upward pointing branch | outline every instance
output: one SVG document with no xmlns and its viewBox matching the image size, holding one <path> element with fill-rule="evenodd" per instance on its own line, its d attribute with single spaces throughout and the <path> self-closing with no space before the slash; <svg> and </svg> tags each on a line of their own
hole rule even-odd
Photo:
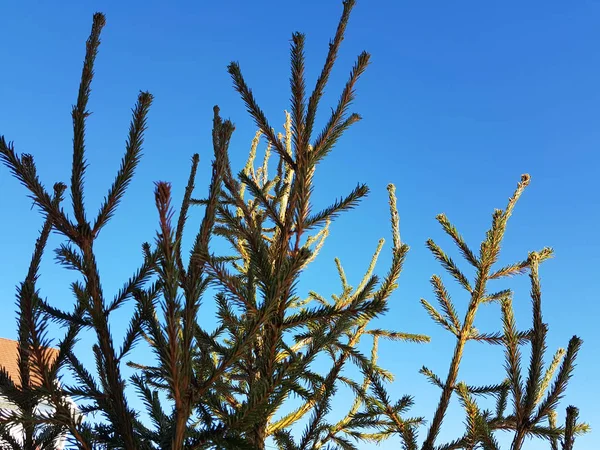
<svg viewBox="0 0 600 450">
<path fill-rule="evenodd" d="M 258 105 L 251 90 L 246 83 L 241 72 L 240 65 L 236 62 L 232 62 L 228 67 L 228 71 L 233 79 L 235 89 L 239 92 L 245 104 L 248 111 L 254 119 L 256 124 L 269 141 L 273 146 L 279 155 L 288 165 L 294 169 L 296 168 L 296 164 L 281 142 L 276 136 L 264 113 Z"/>
<path fill-rule="evenodd" d="M 305 66 L 304 61 L 304 48 L 305 36 L 300 33 L 294 33 L 292 38 L 291 57 L 291 77 L 290 81 L 292 97 L 291 96 L 292 110 L 292 128 L 293 132 L 292 136 L 294 141 L 296 152 L 296 158 L 302 152 L 308 151 L 308 139 L 305 139 L 304 127 L 305 113 L 305 83 L 304 70 Z"/>
<path fill-rule="evenodd" d="M 153 98 L 151 94 L 147 92 L 140 92 L 135 106 L 132 111 L 132 118 L 126 143 L 126 151 L 121 161 L 121 165 L 113 183 L 108 192 L 100 209 L 93 227 L 93 234 L 95 238 L 100 230 L 114 214 L 130 183 L 141 158 L 147 117 Z"/>
<path fill-rule="evenodd" d="M 105 24 L 105 16 L 101 13 L 94 14 L 92 27 L 90 35 L 86 43 L 86 53 L 83 66 L 77 102 L 72 111 L 73 129 L 73 160 L 71 182 L 71 193 L 74 212 L 77 222 L 81 226 L 86 222 L 83 201 L 83 185 L 86 166 L 85 157 L 85 122 L 88 115 L 87 106 L 91 89 L 91 84 L 94 73 L 94 64 L 100 42 L 100 37 L 101 31 Z"/>
<path fill-rule="evenodd" d="M 307 137 L 312 134 L 314 123 L 319 102 L 323 94 L 324 89 L 327 84 L 330 74 L 336 59 L 341 44 L 344 38 L 344 35 L 351 12 L 356 2 L 355 0 L 345 0 L 342 15 L 339 22 L 334 39 L 329 43 L 329 51 L 324 66 L 308 103 L 305 132 Z"/>
</svg>

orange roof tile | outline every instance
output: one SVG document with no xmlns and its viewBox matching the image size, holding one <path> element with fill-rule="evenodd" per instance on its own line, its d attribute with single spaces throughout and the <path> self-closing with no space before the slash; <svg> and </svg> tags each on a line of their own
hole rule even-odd
<svg viewBox="0 0 600 450">
<path fill-rule="evenodd" d="M 18 343 L 17 341 L 0 337 L 0 367 L 5 369 L 12 380 L 16 385 L 20 385 L 21 382 L 18 364 Z M 50 354 L 50 359 L 54 360 L 58 354 L 58 350 L 54 348 L 48 348 L 47 350 Z M 38 376 L 32 373 L 32 383 L 35 385 L 39 385 L 41 381 Z"/>
</svg>

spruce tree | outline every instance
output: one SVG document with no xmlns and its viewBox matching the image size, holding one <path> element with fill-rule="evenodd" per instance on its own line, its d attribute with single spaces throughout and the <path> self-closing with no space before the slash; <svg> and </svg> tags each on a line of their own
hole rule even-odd
<svg viewBox="0 0 600 450">
<path fill-rule="evenodd" d="M 174 208 L 170 182 L 156 182 L 154 194 L 159 226 L 153 244 L 143 243 L 140 267 L 113 297 L 105 293 L 95 254 L 96 239 L 118 209 L 140 161 L 152 94 L 141 92 L 134 108 L 120 169 L 92 221 L 85 196 L 87 105 L 105 16 L 95 13 L 85 56 L 77 101 L 73 109 L 73 156 L 70 185 L 71 215 L 60 205 L 67 187 L 57 182 L 52 196 L 39 180 L 32 155 L 16 153 L 12 144 L 0 137 L 0 159 L 28 190 L 45 221 L 26 279 L 18 289 L 19 382 L 0 370 L 0 393 L 17 406 L 17 413 L 0 416 L 0 435 L 13 448 L 51 448 L 58 437 L 66 435 L 75 449 L 265 449 L 268 441 L 283 450 L 351 449 L 392 438 L 408 449 L 498 448 L 494 433 L 507 430 L 515 434 L 511 449 L 521 449 L 529 436 L 548 439 L 552 449 L 572 449 L 575 436 L 588 430 L 574 407 L 568 407 L 565 426 L 556 425 L 556 409 L 570 379 L 581 340 L 575 336 L 544 370 L 547 325 L 542 321 L 539 264 L 553 255 L 550 249 L 530 253 L 525 260 L 503 268 L 495 268 L 509 216 L 530 179 L 525 175 L 504 210 L 497 210 L 477 256 L 443 214 L 437 219 L 477 274 L 472 282 L 432 240 L 426 246 L 467 293 L 469 309 L 461 322 L 440 276 L 430 279 L 440 308 L 421 300 L 430 316 L 452 334 L 457 343 L 445 380 L 424 367 L 421 372 L 443 392 L 431 418 L 410 416 L 415 397 L 408 395 L 394 401 L 386 391 L 393 375 L 378 364 L 379 339 L 427 343 L 427 336 L 377 328 L 371 322 L 388 311 L 388 301 L 397 286 L 409 247 L 401 241 L 394 185 L 389 185 L 392 262 L 382 276 L 375 275 L 377 261 L 386 244 L 382 239 L 356 287 L 347 279 L 341 262 L 336 260 L 341 286 L 340 294 L 329 296 L 311 291 L 304 297 L 297 288 L 306 268 L 314 261 L 329 235 L 330 224 L 342 213 L 354 208 L 369 192 L 364 184 L 320 211 L 313 211 L 314 174 L 318 166 L 360 116 L 350 111 L 358 80 L 369 64 L 369 53 L 361 52 L 323 129 L 315 130 L 316 116 L 344 37 L 354 0 L 346 0 L 322 70 L 310 94 L 306 91 L 304 34 L 294 32 L 291 43 L 291 105 L 281 133 L 277 133 L 259 106 L 236 62 L 227 67 L 235 87 L 258 129 L 243 170 L 235 171 L 228 154 L 234 125 L 214 107 L 212 176 L 204 196 L 195 190 L 199 156 L 195 153 L 178 213 Z M 55 252 L 58 262 L 82 276 L 70 286 L 76 300 L 72 311 L 62 311 L 38 294 L 36 283 L 43 250 L 52 229 L 66 239 Z M 507 378 L 485 386 L 471 386 L 457 378 L 465 344 L 471 340 L 505 346 Z M 529 272 L 534 325 L 527 331 L 516 330 L 510 289 L 489 293 L 487 281 Z M 457 395 L 466 412 L 465 430 L 455 441 L 439 445 L 437 438 L 452 395 Z M 479 306 L 488 303 L 499 304 L 504 328 L 496 334 L 481 334 L 473 327 Z M 110 328 L 111 316 L 128 302 L 135 306 L 123 342 L 116 343 Z M 95 370 L 87 369 L 73 349 L 83 332 L 94 334 Z M 188 217 L 199 209 L 202 219 L 186 258 L 182 244 Z M 341 414 L 330 407 L 339 387 L 347 387 L 356 395 L 350 409 Z M 210 330 L 200 325 L 197 315 L 206 301 L 217 304 L 217 326 Z M 130 385 L 144 401 L 149 420 L 130 407 Z M 155 355 L 152 361 L 135 360 L 131 352 L 136 345 L 147 345 Z M 481 410 L 474 397 L 491 396 L 497 400 L 496 411 Z M 49 320 L 64 326 L 63 338 L 51 339 L 46 332 Z M 527 373 L 523 373 L 520 348 L 526 344 L 532 351 Z M 15 441 L 7 434 L 16 424 L 22 428 L 23 442 Z M 227 253 L 215 252 L 217 238 L 230 244 Z M 42 401 L 52 406 L 51 413 L 40 414 L 35 407 Z M 136 371 L 128 381 L 122 376 L 125 363 Z M 345 369 L 353 364 L 361 376 L 352 379 Z M 363 353 L 359 344 L 368 338 L 372 351 Z M 64 383 L 64 372 L 71 372 L 72 383 Z M 263 158 L 258 158 L 261 141 L 266 144 Z M 76 410 L 67 401 L 71 396 L 79 402 Z M 49 347 L 56 345 L 55 358 L 48 357 Z"/>
</svg>

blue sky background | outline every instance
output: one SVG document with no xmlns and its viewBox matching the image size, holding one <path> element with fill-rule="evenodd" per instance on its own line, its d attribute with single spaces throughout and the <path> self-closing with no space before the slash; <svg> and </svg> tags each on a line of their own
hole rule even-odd
<svg viewBox="0 0 600 450">
<path fill-rule="evenodd" d="M 585 340 L 576 371 L 563 406 L 579 405 L 582 418 L 597 428 L 600 423 L 599 305 L 597 285 L 600 262 L 598 169 L 599 157 L 600 1 L 414 2 L 362 0 L 354 11 L 338 63 L 322 105 L 321 124 L 335 101 L 357 54 L 364 49 L 372 53 L 372 64 L 359 84 L 355 109 L 365 117 L 341 142 L 316 175 L 315 208 L 326 205 L 363 181 L 373 190 L 361 207 L 337 220 L 320 258 L 307 273 L 300 290 L 313 289 L 326 295 L 340 291 L 332 258 L 340 256 L 352 283 L 358 283 L 380 236 L 389 240 L 380 263 L 380 274 L 388 268 L 390 244 L 386 184 L 396 183 L 403 238 L 412 248 L 389 313 L 377 326 L 432 335 L 431 345 L 382 343 L 380 363 L 397 374 L 391 395 L 413 394 L 417 401 L 412 413 L 430 418 L 440 393 L 416 372 L 424 364 L 444 377 L 454 342 L 431 321 L 419 304 L 419 297 L 432 298 L 428 277 L 442 271 L 423 244 L 432 237 L 453 256 L 459 257 L 433 217 L 443 211 L 476 249 L 495 209 L 504 207 L 522 172 L 533 177 L 509 224 L 501 262 L 521 261 L 529 251 L 552 245 L 557 257 L 542 266 L 543 308 L 549 327 L 549 356 L 575 333 Z M 212 105 L 217 104 L 237 125 L 230 152 L 236 168 L 243 166 L 255 129 L 226 72 L 226 64 L 236 59 L 272 124 L 280 129 L 288 104 L 288 41 L 293 31 L 306 31 L 309 87 L 320 69 L 341 10 L 341 0 L 308 0 L 301 2 L 227 0 L 222 2 L 160 1 L 101 2 L 0 2 L 0 57 L 0 134 L 15 142 L 17 151 L 33 153 L 43 182 L 68 181 L 71 161 L 71 105 L 75 102 L 84 48 L 94 10 L 106 12 L 108 21 L 96 66 L 87 137 L 87 210 L 94 211 L 107 190 L 122 157 L 131 109 L 140 89 L 152 91 L 156 98 L 150 114 L 144 157 L 136 177 L 113 222 L 103 232 L 97 249 L 106 294 L 112 296 L 139 263 L 141 242 L 153 239 L 156 222 L 152 193 L 154 180 L 172 180 L 177 198 L 183 193 L 192 153 L 201 153 L 197 196 L 203 195 L 210 172 Z M 15 338 L 14 287 L 24 277 L 41 220 L 21 186 L 0 168 L 0 270 L 0 336 Z M 469 344 L 459 378 L 474 384 L 502 380 L 502 349 Z M 39 285 L 51 303 L 68 309 L 73 302 L 68 286 L 74 275 L 54 265 L 51 251 L 47 252 Z M 514 287 L 517 319 L 522 329 L 530 325 L 529 281 L 524 277 L 495 283 L 498 288 Z M 486 331 L 500 329 L 499 307 L 491 306 L 482 309 L 475 326 Z M 454 403 L 441 439 L 458 436 L 463 416 Z M 579 450 L 598 448 L 600 438 L 596 432 L 579 440 Z M 112 325 L 116 335 L 121 336 L 130 310 L 124 308 Z M 466 297 L 444 276 L 458 306 L 466 307 Z M 201 318 L 210 326 L 214 309 L 207 297 Z M 190 218 L 188 239 L 200 221 L 199 211 Z M 82 358 L 89 363 L 89 338 L 80 344 Z M 333 408 L 342 413 L 347 401 L 341 397 Z M 395 440 L 379 448 L 398 448 Z M 133 356 L 144 358 L 145 350 L 141 347 Z M 532 442 L 527 448 L 547 448 Z M 61 241 L 53 236 L 51 247 Z"/>
</svg>

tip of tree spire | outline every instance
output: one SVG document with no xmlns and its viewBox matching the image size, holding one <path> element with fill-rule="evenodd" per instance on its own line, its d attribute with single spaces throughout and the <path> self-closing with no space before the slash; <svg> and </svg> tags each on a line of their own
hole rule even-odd
<svg viewBox="0 0 600 450">
<path fill-rule="evenodd" d="M 93 22 L 95 25 L 104 26 L 106 23 L 106 17 L 104 13 L 100 12 L 96 12 L 93 16 Z"/>
<path fill-rule="evenodd" d="M 153 95 L 148 91 L 140 91 L 138 97 L 138 99 L 142 102 L 151 102 L 153 99 Z"/>
<path fill-rule="evenodd" d="M 230 74 L 233 74 L 239 71 L 240 67 L 239 68 L 239 64 L 237 61 L 233 61 L 228 64 L 227 69 Z"/>
</svg>

